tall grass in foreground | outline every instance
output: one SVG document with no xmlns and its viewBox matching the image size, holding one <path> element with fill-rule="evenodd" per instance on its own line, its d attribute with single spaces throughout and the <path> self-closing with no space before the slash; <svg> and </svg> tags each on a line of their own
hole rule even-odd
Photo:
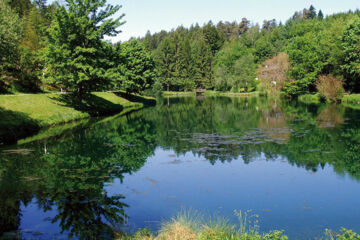
<svg viewBox="0 0 360 240">
<path fill-rule="evenodd" d="M 250 210 L 245 212 L 239 211 L 234 211 L 235 215 L 238 217 L 239 225 L 231 224 L 227 218 L 216 216 L 210 217 L 206 220 L 200 213 L 185 211 L 180 213 L 170 221 L 163 224 L 157 235 L 153 235 L 149 230 L 145 229 L 139 230 L 134 236 L 118 236 L 117 239 L 126 240 L 263 240 L 288 240 L 287 236 L 283 235 L 283 231 L 274 231 L 264 234 L 259 233 L 258 228 L 258 215 L 253 215 Z"/>
<path fill-rule="evenodd" d="M 157 235 L 153 235 L 148 229 L 141 229 L 132 236 L 119 234 L 115 239 L 124 240 L 288 240 L 289 238 L 283 234 L 283 231 L 272 231 L 268 233 L 260 233 L 259 230 L 258 221 L 259 215 L 253 214 L 249 211 L 234 211 L 239 221 L 238 225 L 231 224 L 228 219 L 217 216 L 209 217 L 207 219 L 196 211 L 184 211 L 180 213 L 170 221 L 163 224 Z M 324 237 L 319 239 L 326 240 L 360 240 L 360 235 L 350 230 L 342 228 L 339 234 L 326 228 Z"/>
</svg>

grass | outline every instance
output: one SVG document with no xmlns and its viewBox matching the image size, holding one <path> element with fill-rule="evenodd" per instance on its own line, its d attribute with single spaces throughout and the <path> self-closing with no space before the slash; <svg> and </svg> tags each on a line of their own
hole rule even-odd
<svg viewBox="0 0 360 240">
<path fill-rule="evenodd" d="M 163 96 L 194 96 L 197 94 L 193 91 L 194 92 L 184 92 L 168 91 L 164 91 L 163 94 Z"/>
<path fill-rule="evenodd" d="M 251 211 L 241 212 L 234 211 L 239 220 L 239 225 L 232 225 L 226 218 L 219 217 L 217 216 L 211 217 L 206 221 L 204 217 L 197 213 L 182 212 L 170 221 L 163 224 L 158 233 L 154 236 L 148 229 L 141 229 L 133 235 L 124 235 L 118 234 L 116 239 L 121 240 L 271 240 L 287 240 L 288 238 L 284 235 L 282 231 L 273 231 L 268 233 L 262 234 L 257 231 L 257 220 L 253 220 L 256 215 L 251 215 Z"/>
<path fill-rule="evenodd" d="M 244 97 L 255 96 L 259 96 L 260 94 L 261 93 L 257 91 L 253 92 L 236 93 L 228 92 L 209 91 L 208 91 L 206 91 L 205 94 L 205 96 L 220 96 L 237 97 Z"/>
<path fill-rule="evenodd" d="M 245 212 L 239 211 L 234 211 L 235 215 L 238 217 L 239 223 L 236 225 L 230 223 L 228 219 L 216 216 L 205 219 L 203 215 L 201 215 L 195 211 L 189 212 L 184 211 L 179 214 L 169 222 L 165 222 L 157 234 L 152 234 L 150 230 L 146 229 L 141 229 L 132 235 L 124 235 L 118 232 L 115 237 L 116 240 L 285 240 L 290 239 L 281 231 L 271 231 L 267 233 L 261 233 L 258 231 L 257 220 L 259 216 L 252 214 L 250 210 Z M 325 229 L 324 234 L 320 239 L 327 240 L 360 240 L 360 235 L 350 230 L 343 228 L 337 233 L 328 229 Z"/>
<path fill-rule="evenodd" d="M 203 94 L 206 96 L 221 96 L 238 97 L 257 96 L 259 96 L 259 92 L 240 93 L 223 92 L 215 91 L 207 91 Z M 164 91 L 163 94 L 163 96 L 167 97 L 168 96 L 194 96 L 197 94 L 194 92 L 182 92 L 168 91 Z"/>
<path fill-rule="evenodd" d="M 341 103 L 346 107 L 352 108 L 355 109 L 360 109 L 360 94 L 345 94 L 341 100 Z M 306 104 L 319 104 L 323 101 L 321 101 L 321 97 L 319 93 L 315 93 L 317 94 L 305 94 L 298 97 L 298 100 Z"/>
<path fill-rule="evenodd" d="M 360 104 L 360 94 L 347 94 L 345 95 L 344 95 L 342 99 L 342 103 L 351 104 Z"/>
<path fill-rule="evenodd" d="M 141 108 L 145 105 L 156 103 L 155 99 L 147 97 L 143 97 L 135 95 L 131 95 L 127 99 L 119 92 L 95 92 L 95 93 L 84 95 L 81 101 L 77 100 L 68 94 L 32 94 L 10 95 L 0 95 L 0 145 L 3 144 L 13 143 L 17 140 L 36 132 L 41 128 L 70 122 L 94 116 L 99 116 L 110 115 L 124 111 L 137 109 Z"/>
</svg>

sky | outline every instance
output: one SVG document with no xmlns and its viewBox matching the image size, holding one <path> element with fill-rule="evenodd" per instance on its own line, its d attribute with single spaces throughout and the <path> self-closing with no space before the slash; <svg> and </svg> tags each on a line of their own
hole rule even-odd
<svg viewBox="0 0 360 240">
<path fill-rule="evenodd" d="M 122 9 L 118 12 L 126 14 L 123 20 L 127 22 L 121 27 L 122 33 L 112 39 L 113 42 L 121 41 L 125 41 L 132 37 L 140 37 L 145 35 L 148 30 L 152 33 L 158 32 L 162 30 L 170 30 L 179 26 L 189 27 L 196 22 L 202 25 L 210 20 L 214 23 L 221 21 L 235 21 L 239 22 L 244 16 L 253 23 L 257 23 L 262 24 L 263 20 L 275 19 L 284 22 L 292 16 L 294 12 L 307 8 L 312 5 L 318 10 L 322 10 L 325 15 L 352 10 L 360 9 L 360 0 L 261 0 L 171 0 L 107 0 L 107 2 L 113 5 L 122 5 Z"/>
</svg>

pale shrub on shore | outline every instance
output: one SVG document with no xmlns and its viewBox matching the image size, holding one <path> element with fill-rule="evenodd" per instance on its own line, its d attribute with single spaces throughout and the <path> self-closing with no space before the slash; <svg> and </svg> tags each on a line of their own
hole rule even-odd
<svg viewBox="0 0 360 240">
<path fill-rule="evenodd" d="M 340 101 L 344 94 L 343 84 L 342 81 L 331 75 L 320 75 L 315 85 L 319 92 L 328 100 L 332 102 L 336 102 Z"/>
<path fill-rule="evenodd" d="M 287 75 L 290 65 L 289 57 L 287 53 L 281 52 L 276 56 L 272 58 L 267 60 L 263 63 L 261 65 L 258 70 L 257 74 L 260 82 L 260 90 L 268 94 L 273 95 L 281 91 L 285 84 L 289 79 Z"/>
</svg>

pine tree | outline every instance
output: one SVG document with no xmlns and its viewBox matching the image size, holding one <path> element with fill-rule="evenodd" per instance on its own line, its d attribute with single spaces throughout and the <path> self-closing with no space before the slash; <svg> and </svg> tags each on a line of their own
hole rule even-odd
<svg viewBox="0 0 360 240">
<path fill-rule="evenodd" d="M 175 49 L 173 45 L 171 40 L 169 38 L 165 38 L 160 44 L 155 54 L 155 57 L 158 64 L 157 65 L 161 78 L 161 83 L 167 87 L 167 91 L 171 90 L 170 89 L 170 84 L 173 76 L 173 72 L 175 63 L 174 58 L 175 53 Z"/>
<path fill-rule="evenodd" d="M 224 40 L 217 30 L 215 26 L 210 22 L 203 28 L 203 32 L 204 38 L 206 42 L 209 46 L 211 50 L 212 55 L 214 56 L 219 49 L 221 48 L 224 42 Z"/>
<path fill-rule="evenodd" d="M 31 1 L 29 0 L 10 0 L 9 3 L 11 7 L 21 18 L 27 14 L 28 12 L 32 7 Z"/>
<path fill-rule="evenodd" d="M 317 15 L 315 7 L 312 5 L 311 5 L 309 9 L 309 18 L 312 19 L 316 18 Z"/>
<path fill-rule="evenodd" d="M 213 87 L 213 82 L 212 84 L 213 76 L 212 67 L 213 63 L 213 59 L 211 49 L 206 43 L 204 39 L 200 39 L 194 42 L 193 51 L 194 74 L 194 78 L 196 81 L 196 87 L 199 88 L 204 88 L 209 89 Z"/>
<path fill-rule="evenodd" d="M 319 20 L 323 20 L 324 19 L 324 15 L 322 11 L 323 10 L 319 10 L 318 14 L 318 18 Z"/>
</svg>

